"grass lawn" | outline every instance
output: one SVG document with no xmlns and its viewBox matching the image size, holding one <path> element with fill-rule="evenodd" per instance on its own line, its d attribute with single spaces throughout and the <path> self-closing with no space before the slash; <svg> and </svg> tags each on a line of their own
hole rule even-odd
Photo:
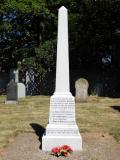
<svg viewBox="0 0 120 160">
<path fill-rule="evenodd" d="M 5 96 L 0 96 L 0 149 L 1 149 L 6 146 L 9 142 L 13 140 L 14 136 L 20 132 L 32 132 L 34 131 L 31 126 L 30 123 L 35 123 L 40 125 L 44 127 L 46 126 L 48 122 L 49 102 L 50 97 L 46 96 L 29 96 L 25 99 L 23 99 L 19 100 L 18 104 L 12 105 L 6 105 L 4 104 L 5 98 Z M 117 141 L 120 141 L 120 98 L 118 99 L 114 99 L 90 96 L 87 103 L 76 103 L 76 117 L 77 123 L 80 129 L 80 132 L 94 132 L 107 133 L 112 134 Z"/>
</svg>

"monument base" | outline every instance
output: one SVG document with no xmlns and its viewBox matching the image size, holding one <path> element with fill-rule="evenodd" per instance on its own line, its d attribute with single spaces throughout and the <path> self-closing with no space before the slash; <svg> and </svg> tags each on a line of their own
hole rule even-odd
<svg viewBox="0 0 120 160">
<path fill-rule="evenodd" d="M 50 151 L 55 147 L 59 146 L 66 145 L 70 146 L 74 151 L 81 151 L 82 149 L 82 139 L 80 135 L 78 136 L 68 136 L 70 135 L 66 136 L 45 136 L 45 134 L 42 138 L 42 150 L 45 151 Z"/>
<path fill-rule="evenodd" d="M 44 136 L 43 134 L 42 141 L 42 150 L 45 151 L 51 151 L 52 149 L 52 148 L 63 145 L 69 145 L 74 151 L 78 151 L 82 150 L 82 140 L 81 136 L 79 132 L 79 130 L 76 124 L 74 125 L 60 125 L 48 124 L 46 128 L 46 132 Z"/>
<path fill-rule="evenodd" d="M 73 96 L 72 96 L 70 92 L 66 93 L 64 93 L 60 95 L 56 94 L 52 95 L 50 99 L 50 107 L 49 120 L 49 124 L 47 125 L 45 134 L 42 138 L 42 150 L 45 151 L 51 151 L 52 148 L 63 145 L 69 145 L 74 151 L 78 151 L 82 150 L 82 139 L 80 133 L 79 134 L 79 129 L 76 123 L 75 118 L 75 100 Z"/>
<path fill-rule="evenodd" d="M 18 102 L 16 101 L 11 100 L 7 100 L 6 99 L 5 104 L 16 104 Z"/>
</svg>

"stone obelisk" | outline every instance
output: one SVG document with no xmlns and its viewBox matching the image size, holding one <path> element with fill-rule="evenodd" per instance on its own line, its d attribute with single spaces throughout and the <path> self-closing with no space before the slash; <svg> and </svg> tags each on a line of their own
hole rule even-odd
<svg viewBox="0 0 120 160">
<path fill-rule="evenodd" d="M 46 151 L 50 151 L 53 147 L 64 145 L 68 145 L 72 147 L 74 151 L 82 150 L 82 140 L 78 127 L 76 123 L 75 114 L 75 100 L 71 93 L 70 92 L 69 71 L 69 64 L 68 35 L 68 16 L 67 9 L 63 6 L 59 9 L 58 22 L 58 31 L 57 52 L 56 73 L 56 82 L 55 91 L 53 95 L 50 99 L 50 100 L 49 123 L 46 128 L 46 131 L 42 138 L 42 150 Z"/>
</svg>

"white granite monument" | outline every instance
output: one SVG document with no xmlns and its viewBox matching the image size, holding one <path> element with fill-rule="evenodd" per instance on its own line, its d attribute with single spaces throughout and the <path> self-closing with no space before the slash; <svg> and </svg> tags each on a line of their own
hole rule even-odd
<svg viewBox="0 0 120 160">
<path fill-rule="evenodd" d="M 46 128 L 46 131 L 42 138 L 42 150 L 45 151 L 49 151 L 54 147 L 64 145 L 68 145 L 72 147 L 74 151 L 77 151 L 82 150 L 82 140 L 78 127 L 76 123 L 75 114 L 75 100 L 71 93 L 70 92 L 69 71 L 69 61 L 68 40 L 68 18 L 67 9 L 63 6 L 59 9 L 58 26 L 58 33 L 57 50 L 57 54 L 56 75 L 56 82 L 55 91 L 53 95 L 50 99 L 50 100 L 49 123 Z"/>
<path fill-rule="evenodd" d="M 20 98 L 25 98 L 26 95 L 25 86 L 24 84 L 19 82 L 19 71 L 17 70 L 14 71 L 15 77 L 15 83 L 17 83 L 17 97 Z"/>
</svg>

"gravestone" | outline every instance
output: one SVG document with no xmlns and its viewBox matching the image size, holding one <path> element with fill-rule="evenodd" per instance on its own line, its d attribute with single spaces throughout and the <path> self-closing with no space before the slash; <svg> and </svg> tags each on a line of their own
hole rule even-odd
<svg viewBox="0 0 120 160">
<path fill-rule="evenodd" d="M 78 79 L 75 83 L 75 87 L 76 91 L 75 96 L 76 100 L 82 102 L 86 102 L 88 98 L 88 89 L 89 85 L 87 80 L 83 78 Z"/>
<path fill-rule="evenodd" d="M 23 83 L 19 83 L 19 70 L 14 70 L 15 77 L 14 75 L 15 79 L 16 84 L 17 82 L 17 94 L 18 98 L 25 98 L 26 95 L 25 86 Z"/>
<path fill-rule="evenodd" d="M 15 80 L 12 80 L 8 83 L 7 88 L 7 98 L 5 102 L 5 104 L 16 103 L 18 99 L 18 98 L 17 91 L 18 93 L 17 88 L 17 83 L 13 81 Z"/>
<path fill-rule="evenodd" d="M 25 85 L 22 83 L 17 83 L 18 91 L 18 98 L 25 98 L 26 96 L 26 90 L 25 92 L 26 88 L 25 90 Z"/>
<path fill-rule="evenodd" d="M 75 114 L 75 100 L 71 93 L 70 92 L 69 71 L 69 66 L 68 37 L 68 23 L 67 10 L 64 6 L 59 9 L 58 26 L 58 34 L 57 49 L 57 53 L 56 74 L 56 80 L 55 91 L 53 95 L 50 99 L 49 123 L 46 128 L 46 131 L 42 138 L 42 150 L 46 151 L 50 151 L 53 147 L 64 145 L 68 145 L 72 147 L 74 151 L 82 150 L 82 140 L 78 127 L 76 123 Z"/>
</svg>

